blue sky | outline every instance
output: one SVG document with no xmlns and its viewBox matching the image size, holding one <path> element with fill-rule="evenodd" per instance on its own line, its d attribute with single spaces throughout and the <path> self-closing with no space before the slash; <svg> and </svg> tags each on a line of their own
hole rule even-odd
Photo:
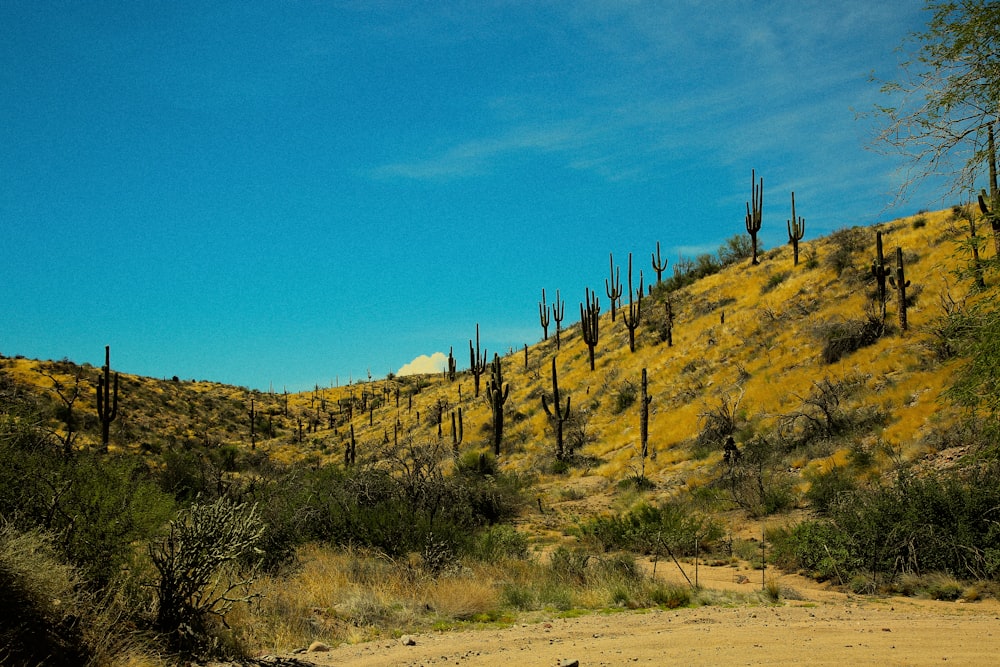
<svg viewBox="0 0 1000 667">
<path fill-rule="evenodd" d="M 791 189 L 807 225 L 806 238 L 948 204 L 931 182 L 891 210 L 901 163 L 866 149 L 873 126 L 855 116 L 883 99 L 869 76 L 896 76 L 900 41 L 926 21 L 921 2 L 626 2 L 595 0 L 564 2 L 141 1 L 137 2 L 6 0 L 0 4 L 0 297 L 0 353 L 101 364 L 108 343 L 116 369 L 153 376 L 208 379 L 253 387 L 299 389 L 397 370 L 418 356 L 455 349 L 462 368 L 477 321 L 490 353 L 541 339 L 536 302 L 560 289 L 571 320 L 587 286 L 602 290 L 610 251 L 621 261 L 631 252 L 649 280 L 649 254 L 659 240 L 668 259 L 714 250 L 727 238 L 742 231 L 752 167 L 765 179 L 763 245 L 784 244 Z"/>
</svg>

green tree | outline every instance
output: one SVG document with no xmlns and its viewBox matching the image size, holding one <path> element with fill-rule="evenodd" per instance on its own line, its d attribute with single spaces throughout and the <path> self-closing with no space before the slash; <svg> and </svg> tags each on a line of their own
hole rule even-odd
<svg viewBox="0 0 1000 667">
<path fill-rule="evenodd" d="M 951 192 L 966 191 L 987 164 L 991 172 L 991 196 L 995 193 L 995 152 L 993 146 L 993 131 L 1000 109 L 1000 3 L 987 0 L 927 1 L 924 8 L 931 16 L 925 31 L 913 33 L 904 42 L 902 49 L 912 48 L 896 80 L 881 81 L 881 90 L 892 98 L 892 104 L 875 106 L 875 116 L 883 123 L 875 136 L 874 147 L 886 153 L 900 154 L 911 163 L 899 195 L 930 174 L 950 174 Z"/>
</svg>

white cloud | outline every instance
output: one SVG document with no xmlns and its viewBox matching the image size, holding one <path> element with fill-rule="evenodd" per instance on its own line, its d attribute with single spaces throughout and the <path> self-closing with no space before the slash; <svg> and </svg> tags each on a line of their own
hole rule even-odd
<svg viewBox="0 0 1000 667">
<path fill-rule="evenodd" d="M 447 355 L 441 352 L 436 352 L 431 355 L 421 355 L 403 366 L 398 370 L 397 375 L 402 376 L 443 372 L 447 365 Z"/>
</svg>

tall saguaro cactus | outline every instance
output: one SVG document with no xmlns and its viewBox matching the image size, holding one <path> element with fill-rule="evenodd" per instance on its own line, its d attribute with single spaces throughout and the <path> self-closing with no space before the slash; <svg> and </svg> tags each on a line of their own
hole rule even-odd
<svg viewBox="0 0 1000 667">
<path fill-rule="evenodd" d="M 590 367 L 591 371 L 595 370 L 595 350 L 599 337 L 599 319 L 600 309 L 599 302 L 596 292 L 592 295 L 587 287 L 586 290 L 586 305 L 580 304 L 582 338 L 588 347 Z"/>
<path fill-rule="evenodd" d="M 552 318 L 556 324 L 556 345 L 558 351 L 561 346 L 561 322 L 563 321 L 565 312 L 565 302 L 561 300 L 558 288 L 556 302 L 552 304 Z"/>
<path fill-rule="evenodd" d="M 98 379 L 96 402 L 97 411 L 101 427 L 102 438 L 101 445 L 103 451 L 107 452 L 109 444 L 110 424 L 116 418 L 118 410 L 118 400 L 119 374 L 115 371 L 112 390 L 110 372 L 110 346 L 105 346 L 105 362 L 102 372 Z"/>
<path fill-rule="evenodd" d="M 638 290 L 633 293 L 632 270 L 632 256 L 630 252 L 629 257 L 628 279 L 629 295 L 629 303 L 627 311 L 623 308 L 623 320 L 629 333 L 629 344 L 630 352 L 635 352 L 635 332 L 640 322 L 641 314 L 641 308 L 643 293 L 643 279 L 641 270 Z M 636 298 L 632 299 L 635 293 Z"/>
<path fill-rule="evenodd" d="M 610 263 L 610 278 L 605 280 L 606 288 L 606 293 L 610 301 L 611 315 L 612 322 L 616 321 L 617 306 L 620 304 L 623 290 L 620 278 L 620 267 L 615 267 L 613 260 L 613 253 L 609 253 Z"/>
<path fill-rule="evenodd" d="M 479 348 L 479 326 L 477 322 L 476 327 L 476 337 L 475 350 L 470 339 L 469 343 L 470 347 L 470 371 L 473 375 L 474 381 L 474 396 L 478 398 L 480 390 L 480 379 L 486 368 L 486 350 L 484 349 L 480 355 Z"/>
<path fill-rule="evenodd" d="M 453 355 L 453 347 L 450 347 L 447 362 L 447 366 L 446 375 L 449 382 L 454 382 L 457 368 L 457 362 Z"/>
<path fill-rule="evenodd" d="M 908 329 L 906 303 L 906 288 L 910 286 L 910 281 L 905 279 L 903 260 L 903 256 L 901 247 L 896 247 L 896 262 L 895 275 L 889 277 L 890 284 L 897 292 L 897 303 L 899 323 L 901 331 L 905 332 Z"/>
<path fill-rule="evenodd" d="M 805 221 L 803 217 L 796 217 L 795 198 L 794 190 L 791 194 L 791 219 L 787 221 L 787 226 L 789 241 L 793 249 L 793 266 L 797 266 L 799 262 L 799 241 L 801 241 L 804 235 L 805 225 Z"/>
<path fill-rule="evenodd" d="M 509 384 L 503 383 L 502 366 L 499 356 L 495 353 L 491 368 L 491 376 L 486 388 L 485 398 L 491 409 L 494 446 L 494 456 L 500 456 L 504 422 L 503 407 L 509 395 Z"/>
<path fill-rule="evenodd" d="M 556 365 L 556 360 L 554 356 L 551 363 L 552 371 L 553 401 L 551 406 L 548 404 L 547 397 L 543 392 L 541 399 L 543 408 L 553 424 L 556 435 L 556 458 L 561 461 L 567 456 L 563 444 L 563 429 L 564 423 L 568 420 L 570 413 L 570 401 L 571 397 L 566 397 L 565 408 L 561 408 Z"/>
<path fill-rule="evenodd" d="M 545 291 L 543 287 L 542 292 L 542 299 L 539 305 L 539 311 L 540 323 L 543 329 L 543 340 L 547 341 L 548 337 L 548 327 L 550 323 L 550 317 L 549 310 L 546 303 Z"/>
<path fill-rule="evenodd" d="M 871 268 L 871 272 L 876 281 L 877 291 L 877 296 L 881 321 L 884 324 L 886 316 L 887 290 L 887 280 L 889 277 L 889 269 L 886 268 L 883 247 L 882 231 L 876 232 L 876 257 L 873 261 Z"/>
<path fill-rule="evenodd" d="M 757 250 L 757 235 L 761 228 L 762 222 L 762 211 L 763 181 L 762 176 L 759 181 L 759 187 L 756 180 L 755 171 L 752 169 L 752 202 L 746 202 L 747 209 L 745 225 L 747 231 L 751 238 L 753 255 L 752 256 L 752 265 L 759 265 Z"/>
<path fill-rule="evenodd" d="M 648 394 L 647 369 L 643 368 L 641 374 L 640 413 L 640 434 L 641 448 L 642 470 L 641 474 L 644 478 L 644 467 L 646 458 L 649 454 L 648 441 L 648 431 L 649 405 L 652 399 Z"/>
<path fill-rule="evenodd" d="M 451 429 L 453 452 L 454 455 L 457 459 L 459 452 L 459 447 L 462 442 L 464 435 L 462 407 L 457 407 L 457 421 L 456 419 L 456 411 L 451 411 Z"/>
<path fill-rule="evenodd" d="M 672 347 L 673 341 L 673 334 L 672 330 L 673 324 L 673 312 L 670 294 L 668 292 L 665 302 L 665 336 L 668 347 Z"/>
<path fill-rule="evenodd" d="M 991 226 L 993 232 L 996 254 L 1000 257 L 1000 192 L 997 181 L 996 151 L 993 127 L 989 126 L 988 131 L 989 189 L 988 195 L 986 190 L 982 189 L 978 199 L 979 207 L 985 218 Z"/>
<path fill-rule="evenodd" d="M 667 268 L 668 260 L 664 259 L 661 262 L 660 246 L 660 242 L 656 241 L 656 250 L 655 254 L 651 254 L 652 262 L 652 267 L 656 274 L 656 283 L 659 284 L 662 280 L 662 273 Z"/>
<path fill-rule="evenodd" d="M 251 450 L 256 448 L 256 414 L 254 398 L 251 396 L 250 403 L 250 407 L 248 411 L 248 415 L 250 424 Z"/>
</svg>

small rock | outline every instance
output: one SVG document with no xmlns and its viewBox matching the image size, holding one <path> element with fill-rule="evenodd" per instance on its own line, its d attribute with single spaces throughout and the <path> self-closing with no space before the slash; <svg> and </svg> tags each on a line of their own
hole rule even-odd
<svg viewBox="0 0 1000 667">
<path fill-rule="evenodd" d="M 576 659 L 565 659 L 560 661 L 559 667 L 579 667 L 579 661 Z"/>
<path fill-rule="evenodd" d="M 331 650 L 330 646 L 322 642 L 318 641 L 313 641 L 310 645 L 306 651 L 311 653 L 315 652 L 327 652 Z"/>
<path fill-rule="evenodd" d="M 413 646 L 417 644 L 415 638 L 410 635 L 405 635 L 400 638 L 400 643 L 405 646 Z"/>
</svg>

